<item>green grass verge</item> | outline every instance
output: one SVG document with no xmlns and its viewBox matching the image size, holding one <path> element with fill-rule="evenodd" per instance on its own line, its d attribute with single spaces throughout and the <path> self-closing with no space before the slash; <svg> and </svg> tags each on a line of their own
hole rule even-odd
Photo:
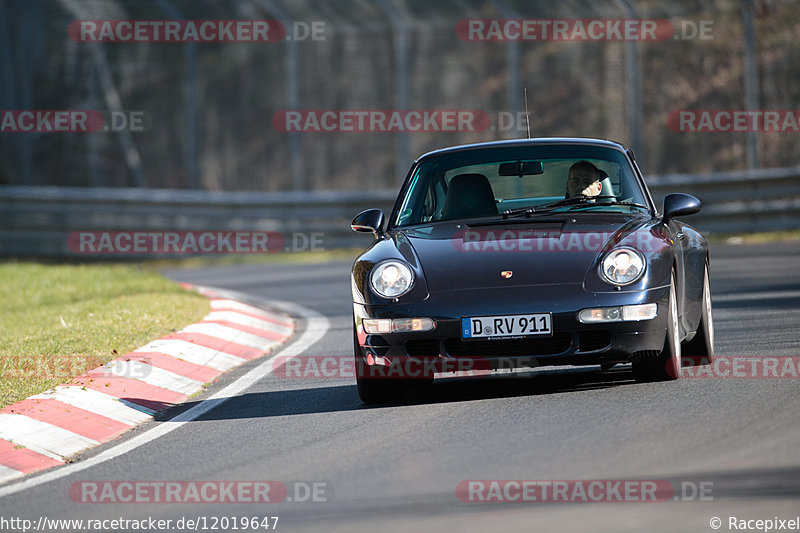
<svg viewBox="0 0 800 533">
<path fill-rule="evenodd" d="M 5 406 L 59 384 L 167 334 L 199 320 L 209 312 L 208 300 L 149 270 L 129 265 L 71 265 L 28 262 L 0 262 L 0 301 L 3 307 L 0 313 L 0 406 Z"/>
</svg>

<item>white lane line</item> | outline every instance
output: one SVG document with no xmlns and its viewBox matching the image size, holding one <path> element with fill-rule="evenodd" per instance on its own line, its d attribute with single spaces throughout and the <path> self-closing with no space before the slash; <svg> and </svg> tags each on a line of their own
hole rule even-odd
<svg viewBox="0 0 800 533">
<path fill-rule="evenodd" d="M 203 366 L 207 366 L 222 371 L 226 371 L 246 361 L 246 359 L 230 354 L 178 339 L 169 339 L 167 340 L 157 340 L 137 349 L 136 352 L 157 352 L 172 356 L 193 363 Z"/>
<path fill-rule="evenodd" d="M 203 318 L 204 321 L 224 321 L 246 326 L 252 327 L 272 332 L 283 335 L 288 335 L 292 333 L 292 328 L 286 327 L 269 321 L 263 320 L 234 311 L 213 311 Z"/>
<path fill-rule="evenodd" d="M 99 442 L 48 423 L 33 419 L 23 415 L 15 414 L 0 413 L 0 438 L 28 448 L 36 452 L 60 461 L 86 448 L 99 444 Z"/>
<path fill-rule="evenodd" d="M 229 342 L 233 342 L 245 346 L 261 350 L 267 350 L 278 343 L 272 340 L 261 337 L 230 327 L 219 324 L 211 323 L 203 323 L 201 324 L 192 324 L 182 329 L 179 333 L 195 333 L 207 335 L 219 338 Z"/>
<path fill-rule="evenodd" d="M 172 419 L 161 423 L 148 431 L 119 444 L 83 461 L 48 470 L 40 475 L 26 478 L 20 481 L 0 488 L 0 498 L 79 472 L 121 456 L 169 433 L 215 408 L 244 391 L 274 371 L 271 358 L 263 362 L 223 389 Z M 288 302 L 270 302 L 274 305 L 306 320 L 307 326 L 301 335 L 280 352 L 284 362 L 305 352 L 323 337 L 331 326 L 328 318 L 310 309 Z"/>
<path fill-rule="evenodd" d="M 288 320 L 288 317 L 277 316 L 257 307 L 252 306 L 235 300 L 215 298 L 210 300 L 210 305 L 212 310 L 217 309 L 229 309 L 238 310 L 257 315 L 283 321 Z"/>
<path fill-rule="evenodd" d="M 129 407 L 114 397 L 92 389 L 86 389 L 76 386 L 58 386 L 53 390 L 32 396 L 31 399 L 52 399 L 94 413 L 130 426 L 134 426 L 151 418 L 150 416 L 136 409 Z"/>
<path fill-rule="evenodd" d="M 0 464 L 0 483 L 6 482 L 21 477 L 25 475 L 24 473 L 15 469 Z"/>
<path fill-rule="evenodd" d="M 102 367 L 103 372 L 112 374 L 117 376 L 135 379 L 151 385 L 188 395 L 192 394 L 203 388 L 203 383 L 167 370 L 150 365 L 141 361 L 128 361 L 116 360 L 108 363 Z"/>
</svg>

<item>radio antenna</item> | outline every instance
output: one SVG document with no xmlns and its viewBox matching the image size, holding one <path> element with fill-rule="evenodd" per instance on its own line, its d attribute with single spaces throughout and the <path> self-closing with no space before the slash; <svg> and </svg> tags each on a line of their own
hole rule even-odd
<svg viewBox="0 0 800 533">
<path fill-rule="evenodd" d="M 525 103 L 526 117 L 527 131 L 528 139 L 532 138 L 531 137 L 530 122 L 530 116 L 528 108 L 527 89 L 528 88 L 524 88 L 524 95 Z"/>
</svg>

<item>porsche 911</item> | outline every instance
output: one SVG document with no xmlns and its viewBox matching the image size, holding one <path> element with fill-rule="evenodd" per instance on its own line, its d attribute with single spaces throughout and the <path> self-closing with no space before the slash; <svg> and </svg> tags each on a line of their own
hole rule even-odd
<svg viewBox="0 0 800 533">
<path fill-rule="evenodd" d="M 359 396 L 365 403 L 401 400 L 409 384 L 429 382 L 438 374 L 467 369 L 530 368 L 553 365 L 600 365 L 602 369 L 629 362 L 637 381 L 671 380 L 680 376 L 681 356 L 697 356 L 710 363 L 714 350 L 707 240 L 695 229 L 677 219 L 701 211 L 699 199 L 679 192 L 665 196 L 662 207 L 655 205 L 632 151 L 618 143 L 599 139 L 541 138 L 490 142 L 445 148 L 423 155 L 413 163 L 388 217 L 379 209 L 367 209 L 352 220 L 353 231 L 373 233 L 375 240 L 354 262 L 351 279 L 354 315 L 353 334 Z"/>
</svg>

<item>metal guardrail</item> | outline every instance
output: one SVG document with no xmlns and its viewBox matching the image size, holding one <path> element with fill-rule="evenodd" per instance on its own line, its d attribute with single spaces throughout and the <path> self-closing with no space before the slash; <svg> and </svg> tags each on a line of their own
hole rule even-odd
<svg viewBox="0 0 800 533">
<path fill-rule="evenodd" d="M 350 231 L 349 222 L 357 212 L 370 207 L 379 207 L 389 212 L 398 191 L 256 192 L 215 192 L 190 190 L 35 187 L 0 186 L 0 256 L 35 256 L 76 257 L 67 246 L 67 236 L 74 231 L 276 231 L 287 235 L 295 233 L 318 234 L 325 249 L 367 245 L 370 238 Z M 704 205 L 703 212 L 686 220 L 701 231 L 709 233 L 739 233 L 800 228 L 800 167 L 696 175 L 680 174 L 647 177 L 647 181 L 655 200 L 659 203 L 669 192 L 687 192 L 700 198 Z"/>
<path fill-rule="evenodd" d="M 725 234 L 800 229 L 800 167 L 770 169 L 706 174 L 677 174 L 647 177 L 646 180 L 655 200 L 660 203 L 665 195 L 674 192 L 685 192 L 697 196 L 703 203 L 703 210 L 698 214 L 688 218 L 687 222 L 704 232 Z"/>
</svg>

